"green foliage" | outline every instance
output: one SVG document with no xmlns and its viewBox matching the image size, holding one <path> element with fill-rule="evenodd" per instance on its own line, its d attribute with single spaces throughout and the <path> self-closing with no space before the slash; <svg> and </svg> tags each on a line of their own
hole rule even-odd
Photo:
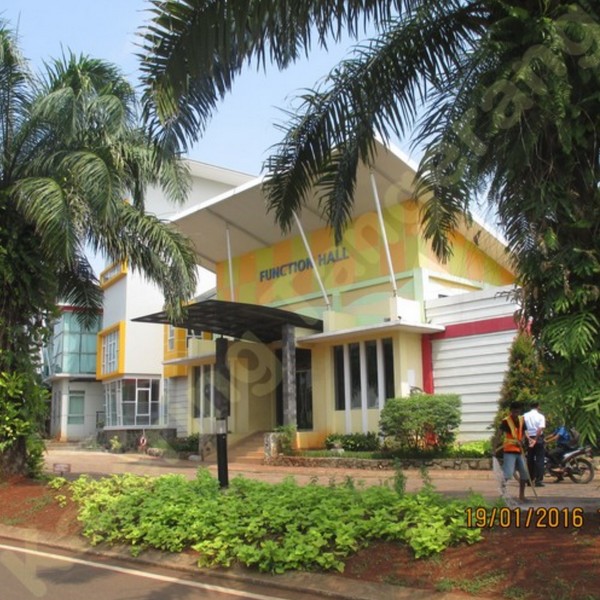
<svg viewBox="0 0 600 600">
<path fill-rule="evenodd" d="M 481 531 L 466 527 L 465 507 L 486 505 L 480 497 L 473 497 L 466 501 L 449 500 L 438 495 L 427 485 L 421 493 L 405 494 L 403 485 L 397 484 L 397 491 L 386 487 L 359 488 L 350 480 L 341 486 L 299 485 L 291 478 L 279 484 L 270 484 L 236 477 L 227 490 L 220 490 L 218 483 L 206 470 L 199 470 L 195 480 L 189 481 L 178 475 L 169 475 L 156 478 L 122 475 L 96 480 L 83 476 L 70 484 L 73 499 L 78 505 L 84 535 L 94 544 L 102 542 L 129 544 L 136 553 L 147 547 L 176 553 L 190 547 L 200 552 L 200 564 L 228 566 L 236 562 L 264 571 L 278 573 L 288 570 L 343 570 L 344 560 L 352 553 L 374 540 L 382 539 L 409 544 L 417 557 L 429 556 L 458 543 L 473 543 L 481 539 Z"/>
<path fill-rule="evenodd" d="M 169 444 L 170 448 L 176 452 L 188 452 L 197 453 L 199 450 L 199 434 L 195 433 L 188 436 L 184 438 L 177 438 L 170 440 Z"/>
<path fill-rule="evenodd" d="M 493 433 L 490 443 L 493 448 L 499 447 L 502 438 L 498 429 L 501 421 L 508 413 L 508 408 L 511 402 L 521 402 L 526 410 L 532 402 L 537 401 L 542 402 L 545 396 L 545 386 L 544 371 L 533 336 L 526 331 L 520 330 L 511 345 L 507 367 L 500 392 L 499 405 L 493 424 Z"/>
<path fill-rule="evenodd" d="M 413 451 L 430 447 L 443 450 L 453 442 L 461 420 L 460 397 L 454 394 L 415 394 L 408 397 L 388 400 L 381 413 L 379 426 L 383 435 L 391 437 L 399 444 L 401 449 L 409 449 Z"/>
<path fill-rule="evenodd" d="M 285 425 L 276 427 L 274 431 L 278 434 L 278 441 L 281 453 L 288 456 L 294 454 L 296 435 L 296 427 L 293 425 Z"/>
<path fill-rule="evenodd" d="M 361 452 L 374 452 L 379 450 L 381 445 L 378 435 L 374 432 L 368 432 L 366 433 L 361 433 L 341 434 L 335 433 L 328 435 L 325 441 L 325 447 L 328 449 L 337 448 L 341 448 L 346 451 Z"/>
</svg>

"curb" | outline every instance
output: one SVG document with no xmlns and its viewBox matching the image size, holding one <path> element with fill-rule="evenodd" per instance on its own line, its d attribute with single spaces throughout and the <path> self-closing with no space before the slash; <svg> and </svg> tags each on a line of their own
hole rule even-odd
<svg viewBox="0 0 600 600">
<path fill-rule="evenodd" d="M 139 566 L 158 567 L 189 574 L 195 574 L 207 578 L 246 583 L 283 591 L 312 594 L 316 597 L 325 597 L 337 600 L 378 600 L 382 598 L 393 600 L 466 600 L 473 597 L 459 592 L 437 592 L 430 590 L 394 586 L 389 584 L 366 582 L 321 573 L 289 572 L 279 575 L 264 574 L 239 567 L 234 567 L 227 569 L 207 569 L 196 566 L 195 560 L 188 555 L 164 553 L 157 550 L 147 550 L 136 557 L 131 556 L 128 546 L 90 546 L 81 538 L 70 536 L 51 537 L 49 533 L 33 529 L 0 525 L 0 538 L 47 548 L 83 554 L 86 558 L 101 557 L 125 562 Z M 487 600 L 480 596 L 479 600 Z"/>
</svg>

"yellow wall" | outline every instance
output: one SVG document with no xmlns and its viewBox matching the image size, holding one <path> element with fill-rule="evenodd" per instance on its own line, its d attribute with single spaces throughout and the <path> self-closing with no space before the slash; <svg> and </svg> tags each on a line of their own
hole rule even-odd
<svg viewBox="0 0 600 600">
<path fill-rule="evenodd" d="M 407 298 L 418 299 L 412 280 L 413 269 L 420 268 L 491 285 L 505 285 L 514 282 L 514 276 L 502 267 L 479 247 L 458 233 L 452 238 L 453 257 L 444 265 L 435 257 L 430 244 L 424 241 L 418 219 L 419 207 L 412 200 L 389 207 L 383 211 L 386 230 L 394 273 L 403 274 L 398 281 L 399 293 Z M 287 304 L 296 297 L 316 296 L 314 302 L 322 305 L 318 283 L 312 269 L 301 237 L 298 236 L 233 259 L 232 266 L 236 301 L 261 304 Z M 380 234 L 376 211 L 358 217 L 346 231 L 339 247 L 334 245 L 331 229 L 323 228 L 308 234 L 308 241 L 326 290 L 331 293 L 341 289 L 348 295 L 348 288 L 383 278 L 389 290 L 389 275 L 383 238 Z M 226 262 L 217 264 L 217 298 L 230 300 L 229 268 Z M 355 292 L 365 296 L 365 290 Z"/>
<path fill-rule="evenodd" d="M 167 324 L 164 328 L 163 346 L 164 348 L 164 360 L 167 361 L 187 357 L 187 329 L 183 328 L 174 328 L 174 344 L 172 349 L 169 349 L 169 332 L 170 328 Z M 187 376 L 188 370 L 187 366 L 177 365 L 164 365 L 164 377 L 166 378 Z"/>
</svg>

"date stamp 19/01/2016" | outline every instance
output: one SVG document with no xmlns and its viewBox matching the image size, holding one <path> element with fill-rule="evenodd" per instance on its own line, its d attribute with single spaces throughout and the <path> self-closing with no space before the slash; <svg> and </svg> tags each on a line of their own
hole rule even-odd
<svg viewBox="0 0 600 600">
<path fill-rule="evenodd" d="M 505 528 L 532 528 L 537 529 L 548 528 L 552 529 L 561 528 L 580 528 L 584 526 L 584 512 L 582 508 L 534 507 L 522 508 L 496 507 L 470 507 L 465 509 L 465 514 L 468 527 L 481 528 L 490 528 L 494 527 Z"/>
</svg>

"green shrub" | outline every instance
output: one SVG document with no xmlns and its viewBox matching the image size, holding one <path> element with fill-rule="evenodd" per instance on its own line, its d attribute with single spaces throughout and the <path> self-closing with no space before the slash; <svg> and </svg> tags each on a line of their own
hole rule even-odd
<svg viewBox="0 0 600 600">
<path fill-rule="evenodd" d="M 340 447 L 346 451 L 361 452 L 374 452 L 379 450 L 381 445 L 380 440 L 377 434 L 373 432 L 363 433 L 339 434 L 337 433 L 331 434 L 326 438 L 325 443 L 326 448 L 329 449 Z"/>
<path fill-rule="evenodd" d="M 131 475 L 118 475 L 98 480 L 83 476 L 70 485 L 73 499 L 77 503 L 84 534 L 92 543 L 128 544 L 135 554 L 147 547 L 176 553 L 192 547 L 199 553 L 201 566 L 228 566 L 236 562 L 262 571 L 281 572 L 288 570 L 343 570 L 345 558 L 376 539 L 407 543 L 417 558 L 434 554 L 461 542 L 472 543 L 481 539 L 481 530 L 468 527 L 465 516 L 466 507 L 487 506 L 482 498 L 473 496 L 466 500 L 451 500 L 438 495 L 428 485 L 419 493 L 405 493 L 403 477 L 395 482 L 394 489 L 384 486 L 358 487 L 349 479 L 345 484 L 324 486 L 313 483 L 302 487 L 290 478 L 277 485 L 235 477 L 227 490 L 220 490 L 218 483 L 206 470 L 199 470 L 196 480 L 190 481 L 180 475 L 166 475 L 154 478 Z"/>
<path fill-rule="evenodd" d="M 455 394 L 428 394 L 421 393 L 402 398 L 389 399 L 381 413 L 379 426 L 383 435 L 394 439 L 401 449 L 421 450 L 426 449 L 445 450 L 454 441 L 457 429 L 461 421 L 461 401 L 459 396 Z"/>
<path fill-rule="evenodd" d="M 176 452 L 186 452 L 199 453 L 199 433 L 195 433 L 183 438 L 176 438 L 169 441 L 170 447 Z"/>
<path fill-rule="evenodd" d="M 289 456 L 294 453 L 294 449 L 296 433 L 296 427 L 293 425 L 284 425 L 275 428 L 275 432 L 279 434 L 278 439 L 280 447 L 281 452 L 285 455 Z"/>
</svg>

